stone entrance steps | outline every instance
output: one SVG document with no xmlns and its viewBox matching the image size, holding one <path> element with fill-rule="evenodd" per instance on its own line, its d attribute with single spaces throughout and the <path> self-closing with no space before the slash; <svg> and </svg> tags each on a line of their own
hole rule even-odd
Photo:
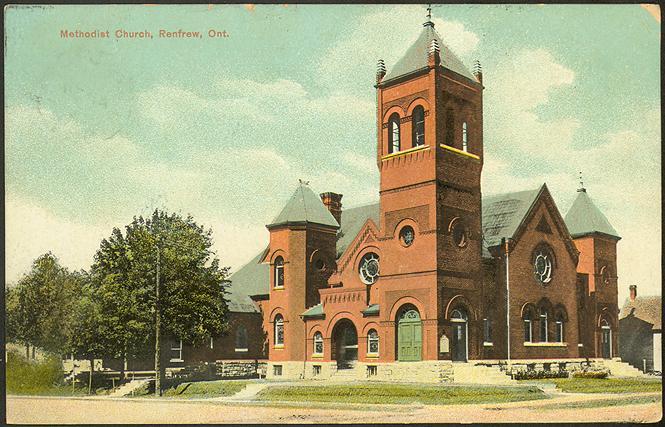
<svg viewBox="0 0 665 427">
<path fill-rule="evenodd" d="M 599 362 L 600 366 L 601 365 L 610 371 L 610 376 L 615 377 L 647 377 L 644 373 L 638 369 L 627 363 L 619 360 L 604 359 Z"/>
<path fill-rule="evenodd" d="M 146 379 L 135 379 L 128 382 L 124 384 L 119 387 L 108 396 L 110 397 L 122 397 L 130 395 L 137 391 L 148 384 L 155 381 L 154 379 L 148 378 Z"/>
</svg>

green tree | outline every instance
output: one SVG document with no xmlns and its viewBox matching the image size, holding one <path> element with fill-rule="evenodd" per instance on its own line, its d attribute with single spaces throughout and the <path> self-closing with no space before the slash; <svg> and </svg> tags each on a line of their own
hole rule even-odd
<svg viewBox="0 0 665 427">
<path fill-rule="evenodd" d="M 114 229 L 110 237 L 102 241 L 91 270 L 92 281 L 99 304 L 99 343 L 115 357 L 139 357 L 154 353 L 156 336 L 155 331 L 157 318 L 155 308 L 159 302 L 159 315 L 161 327 L 161 336 L 172 336 L 193 344 L 202 343 L 207 337 L 221 333 L 225 330 L 227 309 L 224 297 L 228 267 L 221 267 L 212 249 L 212 231 L 197 225 L 191 216 L 184 217 L 156 209 L 150 218 L 136 217 L 125 228 L 124 234 L 118 229 Z M 156 281 L 159 270 L 160 298 L 157 302 Z M 158 369 L 158 379 L 162 378 L 163 370 Z"/>
<path fill-rule="evenodd" d="M 26 355 L 29 356 L 29 346 L 38 347 L 48 352 L 60 355 L 67 351 L 67 333 L 68 325 L 77 293 L 78 274 L 69 272 L 66 268 L 62 267 L 55 256 L 49 252 L 37 258 L 33 263 L 31 271 L 20 279 L 16 286 L 5 291 L 6 300 L 7 339 L 26 346 Z"/>
</svg>

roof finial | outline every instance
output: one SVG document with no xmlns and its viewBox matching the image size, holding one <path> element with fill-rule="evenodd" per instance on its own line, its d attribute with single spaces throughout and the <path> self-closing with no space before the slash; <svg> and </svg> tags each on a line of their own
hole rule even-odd
<svg viewBox="0 0 665 427">
<path fill-rule="evenodd" d="M 432 7 L 431 9 L 431 4 L 428 4 L 427 11 L 427 21 L 422 25 L 426 27 L 429 26 L 434 27 L 434 23 L 431 20 L 431 13 Z"/>
<path fill-rule="evenodd" d="M 299 179 L 299 183 L 302 185 L 308 186 L 309 185 L 309 181 L 305 181 L 301 179 Z"/>
<path fill-rule="evenodd" d="M 577 192 L 586 192 L 586 190 L 583 183 L 582 173 L 580 170 L 579 175 L 579 183 L 580 187 L 578 188 Z"/>
</svg>

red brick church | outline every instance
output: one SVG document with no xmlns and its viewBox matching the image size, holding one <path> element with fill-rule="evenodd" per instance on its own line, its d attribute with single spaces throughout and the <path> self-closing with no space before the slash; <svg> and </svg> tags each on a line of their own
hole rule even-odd
<svg viewBox="0 0 665 427">
<path fill-rule="evenodd" d="M 347 368 L 379 377 L 406 375 L 422 374 L 443 375 L 442 362 L 476 360 L 535 360 L 556 361 L 585 358 L 610 358 L 616 355 L 618 305 L 617 300 L 616 245 L 620 237 L 582 187 L 566 218 L 562 217 L 545 183 L 537 189 L 484 197 L 480 188 L 483 163 L 483 83 L 478 62 L 471 73 L 444 43 L 428 19 L 419 38 L 388 72 L 380 60 L 376 76 L 377 112 L 376 165 L 380 172 L 380 202 L 343 210 L 341 193 L 327 192 L 317 195 L 302 181 L 280 213 L 267 227 L 271 235 L 266 248 L 231 277 L 229 303 L 232 313 L 231 332 L 216 352 L 219 358 L 268 359 L 268 376 L 325 377 Z"/>
</svg>

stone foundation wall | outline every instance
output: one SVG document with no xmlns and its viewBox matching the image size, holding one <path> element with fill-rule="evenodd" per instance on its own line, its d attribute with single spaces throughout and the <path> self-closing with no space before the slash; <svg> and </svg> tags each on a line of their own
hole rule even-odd
<svg viewBox="0 0 665 427">
<path fill-rule="evenodd" d="M 267 369 L 267 379 L 296 379 L 319 380 L 336 379 L 354 381 L 382 381 L 430 383 L 452 382 L 453 376 L 453 369 L 452 362 L 446 361 L 399 362 L 391 363 L 371 363 L 357 362 L 355 368 L 338 372 L 336 362 L 313 362 L 309 361 L 305 363 L 301 362 L 269 362 Z M 275 374 L 275 366 L 281 367 L 281 376 Z"/>
<path fill-rule="evenodd" d="M 265 377 L 265 366 L 267 362 L 255 360 L 218 360 L 216 363 L 216 376 L 219 378 L 254 378 L 260 376 Z"/>
</svg>

